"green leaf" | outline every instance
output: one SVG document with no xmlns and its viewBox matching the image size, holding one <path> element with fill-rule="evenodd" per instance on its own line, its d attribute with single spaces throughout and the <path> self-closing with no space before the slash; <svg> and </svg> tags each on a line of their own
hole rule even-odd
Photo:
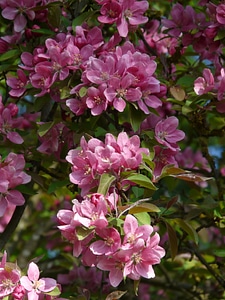
<svg viewBox="0 0 225 300">
<path fill-rule="evenodd" d="M 199 240 L 198 234 L 197 233 L 195 229 L 188 223 L 182 219 L 180 219 L 178 218 L 173 220 L 185 231 L 196 244 L 198 244 Z"/>
<path fill-rule="evenodd" d="M 53 28 L 58 28 L 60 27 L 60 23 L 61 19 L 60 20 L 61 13 L 61 9 L 59 5 L 51 5 L 48 9 L 48 20 L 50 24 Z"/>
<path fill-rule="evenodd" d="M 29 195 L 35 195 L 38 193 L 34 190 L 33 186 L 32 186 L 29 184 L 24 184 L 26 185 L 21 185 L 16 187 L 17 190 L 24 194 Z"/>
<path fill-rule="evenodd" d="M 98 193 L 105 195 L 106 195 L 111 185 L 115 180 L 115 176 L 111 175 L 107 173 L 103 173 L 100 178 L 100 180 L 97 192 Z"/>
<path fill-rule="evenodd" d="M 55 35 L 55 33 L 51 30 L 43 28 L 39 29 L 32 29 L 31 31 L 35 33 L 39 33 L 39 34 L 51 36 Z"/>
<path fill-rule="evenodd" d="M 61 294 L 61 292 L 59 288 L 58 287 L 57 285 L 51 292 L 45 293 L 48 295 L 53 296 L 57 296 Z"/>
<path fill-rule="evenodd" d="M 217 249 L 213 251 L 214 255 L 218 256 L 219 257 L 225 257 L 225 249 Z"/>
<path fill-rule="evenodd" d="M 133 207 L 129 210 L 129 213 L 132 214 L 143 212 L 160 212 L 160 210 L 156 205 L 149 203 L 142 203 L 138 205 Z"/>
<path fill-rule="evenodd" d="M 79 95 L 80 97 L 84 97 L 87 93 L 87 87 L 81 87 L 81 89 L 79 91 Z"/>
<path fill-rule="evenodd" d="M 53 127 L 54 123 L 54 122 L 46 122 L 43 124 L 39 125 L 38 133 L 41 138 L 43 136 Z"/>
<path fill-rule="evenodd" d="M 173 228 L 168 222 L 164 221 L 165 224 L 167 229 L 169 241 L 169 243 L 171 255 L 172 260 L 176 257 L 178 249 L 178 245 L 177 236 L 175 230 Z"/>
<path fill-rule="evenodd" d="M 218 33 L 217 34 L 214 39 L 214 41 L 221 40 L 225 38 L 225 30 L 223 29 L 219 29 Z"/>
<path fill-rule="evenodd" d="M 139 225 L 144 225 L 149 224 L 147 225 L 151 224 L 151 219 L 150 215 L 146 212 L 142 212 L 138 213 L 132 214 L 137 218 Z"/>
<path fill-rule="evenodd" d="M 91 232 L 95 229 L 91 228 L 91 229 L 83 227 L 77 227 L 76 230 L 77 237 L 79 241 L 81 241 L 86 238 L 90 233 L 91 235 Z"/>
<path fill-rule="evenodd" d="M 128 106 L 129 110 L 129 120 L 131 124 L 134 131 L 137 131 L 139 128 L 141 123 L 146 117 L 146 116 L 140 109 L 133 107 L 135 106 L 131 104 Z"/>
<path fill-rule="evenodd" d="M 82 25 L 82 24 L 94 14 L 96 13 L 92 11 L 87 11 L 85 12 L 84 12 L 74 19 L 72 23 L 72 27 L 75 32 L 75 27 L 78 26 Z"/>
<path fill-rule="evenodd" d="M 143 160 L 150 168 L 154 168 L 155 165 L 154 162 L 153 162 L 151 157 L 149 156 L 151 155 L 147 155 L 144 153 L 142 154 Z"/>
<path fill-rule="evenodd" d="M 70 185 L 70 181 L 67 179 L 63 180 L 58 180 L 51 183 L 48 189 L 48 193 L 50 194 L 54 192 L 59 188 L 67 186 L 69 183 Z"/>
<path fill-rule="evenodd" d="M 10 50 L 0 55 L 0 61 L 4 61 L 10 59 L 10 58 L 14 58 L 16 57 L 17 59 L 20 54 L 20 51 L 17 49 L 13 49 L 11 50 Z"/>
<path fill-rule="evenodd" d="M 148 177 L 142 174 L 132 174 L 126 178 L 128 180 L 148 189 L 155 190 L 157 190 L 157 188 Z"/>
</svg>

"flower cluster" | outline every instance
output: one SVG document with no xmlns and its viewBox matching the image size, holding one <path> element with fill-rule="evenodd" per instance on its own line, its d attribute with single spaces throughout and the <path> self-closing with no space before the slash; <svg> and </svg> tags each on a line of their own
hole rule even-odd
<svg viewBox="0 0 225 300">
<path fill-rule="evenodd" d="M 72 164 L 72 172 L 70 175 L 70 181 L 82 189 L 81 194 L 86 195 L 90 190 L 98 185 L 100 177 L 103 173 L 108 173 L 114 175 L 116 180 L 122 185 L 123 183 L 120 177 L 123 171 L 137 170 L 142 161 L 142 153 L 148 154 L 149 150 L 146 148 L 140 148 L 140 139 L 136 134 L 130 138 L 128 136 L 124 131 L 118 135 L 117 140 L 111 133 L 107 133 L 105 137 L 105 143 L 96 138 L 92 138 L 87 142 L 83 136 L 80 142 L 81 149 L 74 149 L 70 150 L 66 158 L 68 162 Z"/>
<path fill-rule="evenodd" d="M 38 20 L 42 22 L 44 22 L 48 19 L 46 17 L 47 13 L 47 9 L 34 9 L 38 6 L 39 8 L 41 5 L 45 5 L 51 2 L 54 2 L 54 0 L 21 0 L 17 1 L 9 0 L 4 0 L 6 1 L 1 1 L 0 6 L 2 10 L 2 15 L 5 19 L 10 20 L 12 20 L 14 25 L 14 30 L 17 34 L 18 33 L 22 32 L 26 27 L 29 20 L 31 21 Z"/>
<path fill-rule="evenodd" d="M 116 24 L 117 29 L 121 37 L 127 37 L 129 31 L 141 24 L 147 23 L 148 18 L 143 15 L 148 9 L 148 1 L 144 0 L 145 1 L 128 0 L 130 1 L 124 0 L 115 1 L 107 0 L 96 0 L 101 6 L 100 12 L 101 16 L 98 17 L 98 21 L 104 24 Z"/>
<path fill-rule="evenodd" d="M 40 272 L 38 267 L 33 261 L 28 265 L 27 275 L 22 276 L 20 268 L 14 263 L 7 262 L 7 254 L 5 251 L 0 264 L 0 295 L 1 299 L 7 296 L 12 295 L 14 299 L 21 300 L 25 299 L 26 296 L 28 300 L 35 300 L 42 299 L 41 296 L 48 295 L 46 294 L 57 288 L 56 296 L 60 294 L 57 284 L 56 280 L 51 278 L 40 278 Z M 54 298 L 49 295 L 49 300 Z"/>
<path fill-rule="evenodd" d="M 62 160 L 61 155 L 63 151 L 63 150 L 67 150 L 73 148 L 74 144 L 73 139 L 74 134 L 73 133 L 65 124 L 61 122 L 54 125 L 43 135 L 39 136 L 40 146 L 36 149 L 41 153 L 49 155 L 53 154 L 59 161 Z M 39 126 L 43 123 L 39 122 Z"/>
<path fill-rule="evenodd" d="M 111 226 L 107 219 L 107 216 L 110 209 L 107 198 L 100 194 L 92 194 L 86 197 L 80 203 L 77 199 L 73 200 L 73 206 L 72 210 L 60 210 L 57 215 L 60 225 L 58 226 L 64 237 L 70 241 L 73 245 L 73 255 L 77 257 L 81 255 L 83 264 L 89 266 L 97 266 L 99 269 L 109 271 L 109 280 L 111 285 L 115 287 L 119 285 L 122 280 L 127 277 L 139 281 L 140 277 L 151 278 L 155 276 L 152 265 L 158 264 L 165 253 L 164 249 L 159 246 L 159 235 L 155 233 L 151 225 L 143 225 L 139 226 L 136 218 L 130 214 L 126 215 L 123 225 L 123 230 L 124 234 L 121 237 L 121 232 L 114 227 Z"/>
<path fill-rule="evenodd" d="M 198 77 L 194 82 L 194 90 L 197 95 L 201 95 L 206 94 L 210 92 L 216 95 L 218 102 L 216 102 L 216 108 L 218 112 L 223 113 L 225 112 L 224 94 L 225 92 L 225 69 L 223 68 L 220 69 L 220 74 L 218 74 L 215 78 L 210 69 L 206 68 L 203 71 L 203 76 Z"/>
<path fill-rule="evenodd" d="M 71 97 L 67 97 L 66 104 L 74 114 L 79 115 L 84 113 L 86 109 L 90 109 L 92 115 L 99 115 L 111 107 L 122 113 L 126 106 L 126 101 L 140 108 L 144 113 L 149 114 L 149 108 L 156 108 L 162 105 L 160 98 L 164 96 L 166 91 L 164 86 L 156 78 L 155 73 L 157 65 L 153 58 L 146 54 L 137 51 L 133 45 L 129 42 L 112 50 L 113 45 L 116 39 L 103 46 L 102 32 L 98 27 L 88 30 L 81 26 L 77 26 L 76 31 L 76 35 L 60 33 L 54 38 L 47 39 L 45 43 L 45 47 L 41 46 L 34 49 L 33 54 L 25 52 L 21 55 L 22 66 L 20 66 L 22 70 L 17 70 L 17 77 L 8 77 L 7 82 L 11 88 L 10 95 L 14 97 L 21 97 L 26 91 L 29 83 L 37 90 L 36 96 L 40 97 L 49 92 L 55 101 L 62 101 L 59 90 L 56 84 L 65 80 L 75 74 L 78 76 L 81 83 L 70 90 Z M 82 72 L 82 76 L 78 71 L 78 70 Z"/>
<path fill-rule="evenodd" d="M 25 200 L 21 192 L 15 189 L 19 185 L 28 183 L 31 179 L 31 176 L 26 174 L 23 170 L 25 166 L 25 160 L 23 154 L 16 154 L 11 152 L 5 159 L 0 161 L 0 195 L 0 216 L 3 216 L 5 212 L 8 207 L 9 203 L 14 205 L 19 206 L 24 204 Z"/>
<path fill-rule="evenodd" d="M 154 147 L 154 156 L 153 161 L 155 165 L 153 171 L 154 176 L 153 181 L 157 181 L 161 174 L 164 167 L 168 165 L 173 165 L 177 167 L 178 163 L 176 159 L 176 155 L 180 152 L 180 147 L 179 149 L 178 142 L 185 138 L 185 133 L 181 130 L 177 129 L 179 121 L 175 116 L 171 116 L 164 119 L 161 111 L 161 116 L 157 116 L 151 113 L 143 122 L 141 126 L 141 130 L 153 130 L 156 142 L 159 142 Z"/>
<path fill-rule="evenodd" d="M 220 40 L 213 40 L 217 34 L 219 29 L 223 26 L 222 16 L 224 7 L 224 3 L 217 6 L 212 4 L 207 4 L 208 8 L 205 15 L 202 11 L 198 13 L 189 5 L 185 7 L 181 3 L 177 3 L 173 5 L 171 12 L 171 19 L 163 19 L 162 23 L 165 27 L 165 28 L 172 37 L 181 38 L 182 42 L 182 46 L 186 47 L 187 46 L 192 45 L 195 51 L 199 54 L 202 59 L 209 59 L 216 63 L 219 63 L 218 57 L 222 50 L 221 47 L 222 46 Z"/>
<path fill-rule="evenodd" d="M 11 103 L 6 106 L 2 103 L 2 97 L 0 94 L 0 133 L 2 136 L 4 141 L 7 139 L 13 143 L 16 144 L 22 144 L 23 142 L 23 138 L 15 131 L 13 130 L 19 128 L 21 125 L 22 117 L 18 118 L 17 116 L 18 110 L 18 108 L 16 104 Z"/>
</svg>

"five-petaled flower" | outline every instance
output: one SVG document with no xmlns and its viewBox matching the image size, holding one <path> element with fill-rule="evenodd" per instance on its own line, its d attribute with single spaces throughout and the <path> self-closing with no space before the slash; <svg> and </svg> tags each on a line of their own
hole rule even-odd
<svg viewBox="0 0 225 300">
<path fill-rule="evenodd" d="M 38 266 L 33 262 L 31 262 L 28 267 L 27 276 L 23 276 L 20 278 L 20 282 L 27 292 L 28 298 L 28 300 L 38 300 L 40 295 L 40 294 L 44 294 L 53 291 L 57 284 L 56 280 L 51 278 L 39 278 L 40 274 L 40 272 Z"/>
</svg>

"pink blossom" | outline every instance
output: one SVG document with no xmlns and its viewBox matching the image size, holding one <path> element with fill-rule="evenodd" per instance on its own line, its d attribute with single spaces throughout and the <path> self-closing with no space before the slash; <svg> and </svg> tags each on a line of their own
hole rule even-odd
<svg viewBox="0 0 225 300">
<path fill-rule="evenodd" d="M 20 278 L 20 282 L 27 292 L 28 298 L 28 300 L 38 300 L 40 295 L 51 291 L 57 286 L 57 281 L 51 278 L 40 278 L 39 280 L 40 272 L 38 266 L 33 262 L 31 262 L 28 267 L 27 276 L 23 276 Z"/>
<path fill-rule="evenodd" d="M 219 4 L 216 8 L 216 19 L 218 22 L 219 23 L 223 25 L 225 25 L 225 4 Z"/>
<path fill-rule="evenodd" d="M 122 0 L 122 12 L 121 17 L 119 17 L 116 23 L 119 34 L 123 37 L 127 37 L 129 30 L 130 26 L 135 26 L 146 23 L 148 20 L 148 18 L 142 15 L 147 11 L 149 5 L 147 1 L 126 0 Z"/>
<path fill-rule="evenodd" d="M 0 297 L 3 298 L 6 296 L 12 294 L 15 289 L 19 283 L 20 277 L 21 277 L 21 273 L 20 270 L 16 264 L 11 263 L 7 262 L 7 255 L 6 250 L 3 255 L 2 260 L 0 264 Z"/>
<path fill-rule="evenodd" d="M 95 232 L 97 236 L 101 238 L 101 239 L 94 242 L 90 245 L 90 250 L 96 255 L 110 255 L 117 251 L 121 245 L 121 240 L 119 232 L 114 228 L 104 228 L 100 230 L 98 229 L 97 228 Z"/>
<path fill-rule="evenodd" d="M 109 271 L 109 280 L 110 284 L 114 287 L 117 287 L 124 278 L 123 277 L 123 273 L 124 263 L 119 259 L 118 259 L 116 254 L 114 255 L 108 256 L 104 256 L 100 257 L 98 262 L 97 265 L 97 266 L 100 270 Z"/>
<path fill-rule="evenodd" d="M 155 165 L 153 173 L 156 180 L 159 175 L 160 177 L 162 171 L 165 166 L 172 165 L 176 167 L 178 167 L 178 164 L 175 158 L 176 153 L 177 155 L 177 150 L 174 150 L 170 148 L 163 148 L 157 145 L 155 146 L 154 147 L 154 153 L 155 151 L 154 159 L 153 161 Z"/>
<path fill-rule="evenodd" d="M 147 278 L 151 278 L 155 277 L 155 274 L 152 265 L 159 264 L 161 259 L 165 254 L 165 250 L 160 246 L 158 245 L 160 240 L 158 233 L 156 233 L 148 239 L 147 242 L 140 238 L 135 242 L 132 248 L 126 250 L 122 250 L 117 254 L 121 259 L 125 263 L 123 273 L 124 277 L 128 277 L 134 280 L 138 280 L 141 277 Z"/>
<path fill-rule="evenodd" d="M 24 287 L 22 285 L 18 284 L 15 288 L 12 294 L 13 298 L 13 299 L 22 300 L 24 299 L 26 295 L 26 291 Z"/>
<path fill-rule="evenodd" d="M 136 241 L 140 238 L 144 240 L 145 242 L 149 238 L 153 231 L 153 230 L 152 226 L 148 225 L 144 225 L 140 226 L 139 227 L 137 219 L 133 216 L 129 214 L 128 214 L 125 219 L 123 227 L 125 235 L 123 241 L 122 249 L 127 249 L 132 248 Z"/>
<path fill-rule="evenodd" d="M 223 100 L 223 98 L 225 90 L 225 68 L 221 68 L 220 72 L 220 76 L 217 77 L 217 81 L 215 85 L 215 86 L 217 90 L 217 98 L 219 101 Z"/>
<path fill-rule="evenodd" d="M 109 24 L 115 23 L 121 15 L 122 9 L 121 4 L 118 2 L 114 0 L 110 1 L 105 1 L 100 10 L 101 16 L 98 17 L 99 22 Z"/>
<path fill-rule="evenodd" d="M 163 145 L 166 146 L 172 150 L 176 150 L 178 147 L 177 142 L 183 139 L 185 136 L 184 132 L 178 129 L 177 128 L 178 124 L 178 120 L 176 117 L 172 116 L 164 120 L 159 121 L 156 125 L 155 128 L 155 137 L 158 142 Z"/>
<path fill-rule="evenodd" d="M 42 135 L 39 139 L 41 143 L 37 150 L 38 151 L 42 153 L 50 155 L 53 154 L 60 160 L 62 160 L 61 155 L 62 151 L 67 145 L 68 149 L 72 148 L 74 144 L 73 141 L 73 132 L 71 131 L 61 122 L 51 127 L 46 133 L 46 134 Z"/>
<path fill-rule="evenodd" d="M 6 6 L 2 11 L 2 16 L 6 19 L 15 21 L 14 22 L 14 29 L 16 32 L 20 32 L 26 27 L 27 21 L 26 16 L 25 18 L 24 13 L 30 20 L 34 20 L 35 16 L 35 12 L 32 10 L 36 5 L 36 1 L 34 0 L 23 0 L 17 1 L 11 0 L 7 0 L 6 2 Z"/>
<path fill-rule="evenodd" d="M 16 118 L 15 118 L 18 111 L 18 109 L 15 104 L 4 106 L 2 102 L 2 97 L 0 94 L 0 134 L 2 134 L 4 139 L 7 139 L 16 144 L 21 144 L 23 143 L 23 139 L 18 133 L 14 131 L 14 128 L 19 128 L 18 124 L 22 121 Z"/>
<path fill-rule="evenodd" d="M 86 103 L 87 107 L 91 109 L 92 116 L 93 115 L 100 115 L 104 110 L 105 112 L 108 106 L 108 101 L 105 96 L 104 93 L 106 86 L 105 84 L 101 84 L 98 88 L 92 87 L 88 88 L 87 92 L 87 96 Z"/>
<path fill-rule="evenodd" d="M 206 69 L 206 67 L 203 71 L 203 77 L 199 77 L 195 80 L 194 85 L 194 90 L 197 95 L 201 95 L 206 93 L 210 91 L 214 88 L 214 79 L 213 74 L 212 74 L 210 69 Z"/>
<path fill-rule="evenodd" d="M 28 81 L 27 77 L 23 71 L 19 69 L 17 72 L 18 78 L 14 77 L 8 77 L 7 79 L 7 83 L 11 88 L 10 92 L 8 93 L 13 97 L 18 97 L 22 96 L 25 92 L 26 90 L 26 86 L 28 82 Z"/>
<path fill-rule="evenodd" d="M 32 73 L 30 76 L 30 81 L 34 88 L 41 89 L 41 92 L 36 95 L 38 97 L 42 96 L 49 92 L 50 90 L 50 88 L 53 83 L 53 78 L 52 69 L 50 64 L 45 62 L 46 63 L 38 63 L 35 67 L 35 73 Z"/>
<path fill-rule="evenodd" d="M 195 14 L 194 9 L 190 6 L 188 6 L 184 8 L 180 3 L 176 3 L 172 8 L 171 13 L 171 19 L 164 19 L 163 18 L 162 23 L 166 28 L 170 29 L 169 34 L 175 37 L 179 37 L 182 32 L 187 32 L 195 28 L 194 20 L 194 16 Z"/>
<path fill-rule="evenodd" d="M 23 171 L 25 166 L 25 162 L 24 158 L 22 154 L 17 154 L 10 152 L 5 160 L 0 162 L 0 179 L 1 177 L 0 186 L 0 216 L 3 216 L 9 204 L 17 205 L 19 206 L 24 204 L 25 200 L 21 192 L 14 189 L 19 185 L 28 183 L 32 178 Z"/>
<path fill-rule="evenodd" d="M 68 153 L 66 160 L 72 164 L 72 172 L 70 175 L 70 180 L 82 189 L 81 194 L 84 195 L 92 188 L 98 185 L 100 175 L 106 172 L 112 173 L 113 175 L 118 174 L 118 181 L 121 172 L 129 170 L 136 170 L 142 162 L 142 153 L 148 154 L 149 150 L 146 148 L 140 148 L 140 139 L 136 134 L 130 138 L 128 136 L 125 132 L 119 134 L 117 139 L 111 134 L 106 134 L 105 143 L 95 138 L 90 139 L 87 143 L 83 137 L 81 140 L 81 149 L 71 149 Z"/>
<path fill-rule="evenodd" d="M 180 167 L 188 169 L 194 169 L 196 170 L 201 169 L 205 170 L 209 172 L 211 171 L 211 169 L 207 160 L 203 155 L 201 151 L 200 150 L 196 151 L 194 151 L 190 148 L 192 147 L 187 147 L 182 151 L 177 153 L 175 157 L 176 160 Z"/>
</svg>

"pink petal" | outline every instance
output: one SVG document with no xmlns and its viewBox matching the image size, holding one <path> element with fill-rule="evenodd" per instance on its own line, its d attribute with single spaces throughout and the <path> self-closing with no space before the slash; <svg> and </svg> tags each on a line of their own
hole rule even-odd
<svg viewBox="0 0 225 300">
<path fill-rule="evenodd" d="M 11 190 L 7 192 L 6 199 L 11 203 L 19 206 L 24 204 L 25 200 L 23 196 L 20 191 L 15 190 Z"/>
<path fill-rule="evenodd" d="M 41 278 L 38 282 L 40 283 L 39 290 L 43 292 L 49 292 L 53 290 L 56 286 L 57 284 L 56 280 L 55 280 L 51 278 Z"/>
<path fill-rule="evenodd" d="M 7 207 L 8 207 L 8 202 L 5 198 L 5 197 L 1 195 L 0 198 L 0 217 L 2 217 L 3 216 L 5 212 Z"/>
<path fill-rule="evenodd" d="M 7 7 L 5 8 L 4 8 L 2 12 L 2 16 L 6 19 L 10 20 L 14 20 L 18 12 L 18 9 L 17 8 Z"/>
<path fill-rule="evenodd" d="M 31 282 L 27 276 L 23 276 L 20 278 L 20 282 L 23 287 L 28 291 L 32 291 L 33 287 L 33 283 Z"/>
<path fill-rule="evenodd" d="M 17 144 L 22 144 L 24 141 L 22 137 L 16 132 L 8 132 L 7 135 L 7 137 L 12 143 Z"/>
<path fill-rule="evenodd" d="M 20 32 L 26 27 L 27 21 L 23 14 L 18 14 L 15 19 L 14 22 L 14 29 L 16 32 Z"/>
<path fill-rule="evenodd" d="M 28 274 L 29 279 L 33 281 L 37 281 L 39 278 L 40 273 L 39 270 L 38 266 L 33 262 L 32 261 L 29 265 L 27 274 Z"/>
</svg>

